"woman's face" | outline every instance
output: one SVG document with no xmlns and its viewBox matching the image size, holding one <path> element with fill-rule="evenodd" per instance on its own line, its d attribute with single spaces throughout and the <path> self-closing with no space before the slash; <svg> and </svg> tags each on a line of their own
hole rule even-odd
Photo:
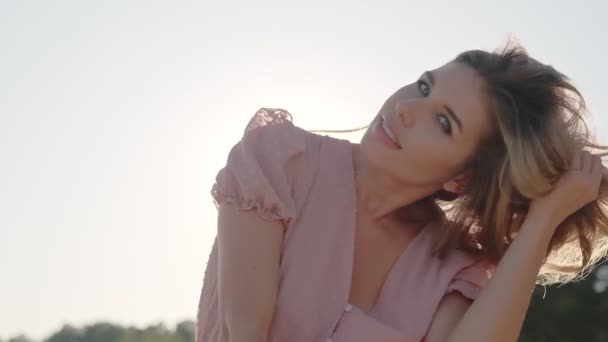
<svg viewBox="0 0 608 342">
<path fill-rule="evenodd" d="M 424 72 L 417 81 L 401 88 L 388 98 L 370 125 L 362 139 L 360 149 L 363 158 L 375 168 L 384 172 L 399 182 L 410 185 L 435 187 L 439 186 L 456 176 L 476 150 L 479 143 L 484 136 L 490 133 L 491 127 L 490 116 L 484 105 L 483 81 L 473 69 L 464 64 L 452 62 L 432 71 Z"/>
</svg>

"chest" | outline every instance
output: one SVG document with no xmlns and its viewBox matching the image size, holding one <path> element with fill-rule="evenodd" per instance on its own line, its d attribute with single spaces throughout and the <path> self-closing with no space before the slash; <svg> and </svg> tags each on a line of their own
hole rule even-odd
<svg viewBox="0 0 608 342">
<path fill-rule="evenodd" d="M 349 302 L 365 311 L 369 311 L 373 308 L 394 265 L 400 257 L 405 249 L 413 239 L 412 234 L 385 231 L 377 227 L 370 227 L 369 225 L 357 224 L 355 233 L 354 259 L 351 286 L 349 296 Z"/>
</svg>

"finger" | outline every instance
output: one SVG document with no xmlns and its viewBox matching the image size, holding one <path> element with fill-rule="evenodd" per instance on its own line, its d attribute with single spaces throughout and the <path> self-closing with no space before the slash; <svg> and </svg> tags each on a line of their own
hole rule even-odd
<svg viewBox="0 0 608 342">
<path fill-rule="evenodd" d="M 578 151 L 573 154 L 570 167 L 571 170 L 579 170 L 581 167 L 581 153 L 582 152 Z"/>
<path fill-rule="evenodd" d="M 585 172 L 591 172 L 592 164 L 592 158 L 591 154 L 587 151 L 583 151 L 581 154 L 581 170 Z"/>
</svg>

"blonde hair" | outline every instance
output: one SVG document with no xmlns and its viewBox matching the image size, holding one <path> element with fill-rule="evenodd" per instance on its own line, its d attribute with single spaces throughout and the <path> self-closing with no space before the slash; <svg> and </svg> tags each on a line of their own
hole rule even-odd
<svg viewBox="0 0 608 342">
<path fill-rule="evenodd" d="M 485 82 L 487 98 L 486 105 L 492 117 L 495 134 L 486 137 L 468 166 L 471 172 L 470 182 L 464 194 L 456 198 L 444 192 L 436 194 L 436 198 L 449 201 L 448 226 L 436 240 L 435 251 L 441 254 L 454 245 L 482 255 L 494 263 L 498 262 L 514 238 L 527 213 L 530 201 L 549 193 L 556 181 L 568 168 L 572 153 L 584 148 L 597 151 L 607 149 L 594 143 L 584 120 L 587 111 L 584 98 L 567 77 L 549 65 L 543 64 L 528 55 L 524 48 L 515 41 L 509 41 L 504 48 L 493 52 L 477 50 L 462 52 L 453 62 L 462 63 L 474 69 Z M 581 278 L 608 253 L 608 219 L 602 209 L 608 202 L 608 176 L 603 174 L 598 198 L 572 214 L 558 226 L 548 248 L 545 261 L 537 280 L 537 284 L 563 283 Z"/>
</svg>

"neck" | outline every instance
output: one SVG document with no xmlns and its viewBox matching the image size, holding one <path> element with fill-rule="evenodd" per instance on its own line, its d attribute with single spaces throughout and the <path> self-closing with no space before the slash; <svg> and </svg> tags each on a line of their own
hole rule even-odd
<svg viewBox="0 0 608 342">
<path fill-rule="evenodd" d="M 407 185 L 388 176 L 384 173 L 365 162 L 360 156 L 357 145 L 355 144 L 353 153 L 357 194 L 357 205 L 358 211 L 367 214 L 372 220 L 377 221 L 387 219 L 395 219 L 417 221 L 428 221 L 429 217 L 431 211 L 437 209 L 432 200 L 428 200 L 427 197 L 437 190 L 426 187 Z"/>
</svg>

